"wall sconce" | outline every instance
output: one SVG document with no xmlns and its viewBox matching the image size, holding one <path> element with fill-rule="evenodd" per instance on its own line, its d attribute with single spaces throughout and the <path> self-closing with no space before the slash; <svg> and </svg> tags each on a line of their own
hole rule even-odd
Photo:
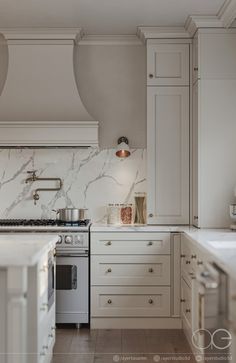
<svg viewBox="0 0 236 363">
<path fill-rule="evenodd" d="M 129 143 L 128 139 L 125 137 L 123 136 L 119 138 L 117 142 L 118 142 L 116 153 L 116 156 L 121 158 L 125 158 L 130 156 L 130 152 Z"/>
</svg>

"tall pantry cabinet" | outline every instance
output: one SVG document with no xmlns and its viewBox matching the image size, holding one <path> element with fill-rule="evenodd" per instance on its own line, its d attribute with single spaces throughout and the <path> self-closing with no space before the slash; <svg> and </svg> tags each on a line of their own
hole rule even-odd
<svg viewBox="0 0 236 363">
<path fill-rule="evenodd" d="M 201 228 L 215 228 L 228 227 L 230 223 L 229 210 L 229 204 L 234 201 L 233 190 L 236 183 L 236 169 L 235 165 L 236 145 L 235 139 L 236 131 L 236 62 L 236 29 L 226 30 L 220 29 L 198 29 L 193 40 L 193 63 L 192 67 L 193 81 L 193 124 L 192 165 L 193 195 L 192 212 L 194 225 Z"/>
<path fill-rule="evenodd" d="M 182 39 L 178 40 L 174 39 L 147 39 L 147 171 L 148 189 L 147 202 L 148 224 L 189 224 L 189 219 L 189 109 L 190 79 L 189 75 L 190 47 L 190 39 Z"/>
</svg>

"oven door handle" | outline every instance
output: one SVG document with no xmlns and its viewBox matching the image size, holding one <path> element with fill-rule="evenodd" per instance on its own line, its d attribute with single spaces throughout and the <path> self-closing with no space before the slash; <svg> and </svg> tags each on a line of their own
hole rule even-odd
<svg viewBox="0 0 236 363">
<path fill-rule="evenodd" d="M 64 253 L 58 253 L 57 252 L 56 257 L 88 257 L 88 253 L 78 254 L 70 253 L 72 254 L 66 253 L 68 254 Z"/>
</svg>

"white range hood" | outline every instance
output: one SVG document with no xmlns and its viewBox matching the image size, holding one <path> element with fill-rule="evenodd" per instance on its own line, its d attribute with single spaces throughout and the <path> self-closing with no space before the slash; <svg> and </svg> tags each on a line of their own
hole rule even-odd
<svg viewBox="0 0 236 363">
<path fill-rule="evenodd" d="M 98 123 L 92 119 L 82 102 L 78 92 L 74 71 L 74 47 L 78 45 L 82 29 L 0 29 L 8 44 L 9 61 L 6 82 L 0 97 L 0 146 L 35 146 L 98 146 Z"/>
</svg>

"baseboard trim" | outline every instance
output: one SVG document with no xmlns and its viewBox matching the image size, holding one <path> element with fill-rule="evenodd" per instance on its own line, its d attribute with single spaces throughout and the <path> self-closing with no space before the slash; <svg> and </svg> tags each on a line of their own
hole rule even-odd
<svg viewBox="0 0 236 363">
<path fill-rule="evenodd" d="M 91 318 L 91 322 L 90 325 L 91 329 L 182 329 L 182 323 L 180 318 L 122 318 Z"/>
</svg>

